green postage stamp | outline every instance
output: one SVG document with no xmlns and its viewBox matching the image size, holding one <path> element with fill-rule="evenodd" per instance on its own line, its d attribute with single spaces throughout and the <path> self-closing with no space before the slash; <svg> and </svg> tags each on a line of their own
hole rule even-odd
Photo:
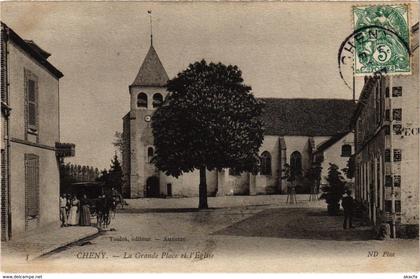
<svg viewBox="0 0 420 279">
<path fill-rule="evenodd" d="M 405 4 L 400 4 L 396 5 L 385 5 L 353 6 L 353 14 L 355 34 L 354 40 L 355 48 L 354 71 L 355 75 L 368 75 L 380 71 L 384 71 L 389 74 L 411 74 L 411 69 L 409 43 L 410 38 L 409 33 L 409 6 Z"/>
</svg>

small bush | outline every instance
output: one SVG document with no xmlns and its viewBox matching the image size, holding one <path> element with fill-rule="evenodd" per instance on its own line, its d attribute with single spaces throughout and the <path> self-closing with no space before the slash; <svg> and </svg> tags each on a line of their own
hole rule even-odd
<svg viewBox="0 0 420 279">
<path fill-rule="evenodd" d="M 345 185 L 344 179 L 337 165 L 330 163 L 328 170 L 328 175 L 326 178 L 328 184 L 322 187 L 323 194 L 321 195 L 321 199 L 325 199 L 329 215 L 339 215 L 340 204 L 339 203 L 344 193 Z"/>
</svg>

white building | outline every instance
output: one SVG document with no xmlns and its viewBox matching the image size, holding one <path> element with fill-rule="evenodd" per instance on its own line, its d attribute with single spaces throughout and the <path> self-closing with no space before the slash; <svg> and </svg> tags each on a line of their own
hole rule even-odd
<svg viewBox="0 0 420 279">
<path fill-rule="evenodd" d="M 318 151 L 323 153 L 327 161 L 335 163 L 344 168 L 353 148 L 353 137 L 350 131 L 350 119 L 355 107 L 354 102 L 350 100 L 332 99 L 296 99 L 262 98 L 266 105 L 263 117 L 265 125 L 265 137 L 260 152 L 261 158 L 261 171 L 256 175 L 248 173 L 235 174 L 227 170 L 207 172 L 208 195 L 247 195 L 281 193 L 286 193 L 286 181 L 282 177 L 284 164 L 288 163 L 302 170 L 302 176 L 297 180 L 298 191 L 310 193 L 308 183 L 304 176 L 307 170 L 312 166 L 313 156 L 319 146 L 333 137 L 333 143 L 326 148 Z M 134 81 L 129 87 L 130 99 L 130 111 L 123 117 L 123 136 L 127 144 L 123 156 L 123 167 L 126 183 L 123 187 L 123 195 L 127 197 L 198 196 L 199 172 L 187 173 L 177 178 L 167 176 L 156 168 L 150 161 L 154 154 L 153 137 L 150 123 L 153 112 L 163 101 L 167 93 L 165 86 L 169 78 L 152 44 L 147 54 Z M 349 149 L 342 155 L 342 145 Z M 335 141 L 337 134 L 343 135 Z"/>
</svg>

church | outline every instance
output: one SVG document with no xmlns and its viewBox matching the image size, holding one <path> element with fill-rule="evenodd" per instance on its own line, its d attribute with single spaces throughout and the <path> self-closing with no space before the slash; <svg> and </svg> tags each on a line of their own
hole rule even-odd
<svg viewBox="0 0 420 279">
<path fill-rule="evenodd" d="M 260 150 L 261 162 L 258 174 L 246 173 L 236 173 L 228 169 L 224 169 L 220 171 L 207 171 L 208 196 L 278 194 L 284 194 L 287 190 L 287 182 L 284 178 L 284 167 L 286 163 L 301 171 L 302 176 L 297 179 L 297 192 L 309 193 L 305 175 L 314 162 L 315 158 L 322 158 L 322 165 L 321 183 L 325 183 L 329 163 L 335 163 L 340 169 L 345 168 L 354 147 L 354 135 L 350 128 L 350 120 L 355 108 L 355 101 L 340 99 L 302 99 L 260 98 L 265 104 L 265 110 L 263 116 L 265 134 L 263 143 Z M 130 101 L 130 110 L 123 118 L 123 139 L 125 143 L 122 158 L 122 164 L 125 180 L 122 190 L 123 197 L 132 198 L 155 197 L 185 197 L 198 196 L 199 170 L 184 174 L 177 178 L 166 175 L 155 167 L 151 162 L 155 152 L 151 123 L 153 113 L 162 103 L 168 93 L 165 87 L 169 77 L 152 43 L 147 54 L 133 82 L 129 87 Z"/>
</svg>

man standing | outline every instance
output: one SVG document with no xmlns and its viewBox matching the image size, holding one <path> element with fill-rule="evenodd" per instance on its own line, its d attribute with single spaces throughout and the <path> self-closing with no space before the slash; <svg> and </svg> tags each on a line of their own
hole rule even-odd
<svg viewBox="0 0 420 279">
<path fill-rule="evenodd" d="M 353 213 L 354 201 L 351 195 L 351 190 L 348 189 L 345 194 L 345 195 L 342 199 L 342 206 L 344 210 L 344 218 L 343 229 L 347 229 L 347 221 L 349 224 L 349 228 L 354 228 L 352 225 L 352 217 Z"/>
<path fill-rule="evenodd" d="M 67 200 L 64 194 L 61 194 L 60 197 L 60 213 L 61 227 L 63 227 L 67 226 L 67 211 L 66 213 Z"/>
</svg>

